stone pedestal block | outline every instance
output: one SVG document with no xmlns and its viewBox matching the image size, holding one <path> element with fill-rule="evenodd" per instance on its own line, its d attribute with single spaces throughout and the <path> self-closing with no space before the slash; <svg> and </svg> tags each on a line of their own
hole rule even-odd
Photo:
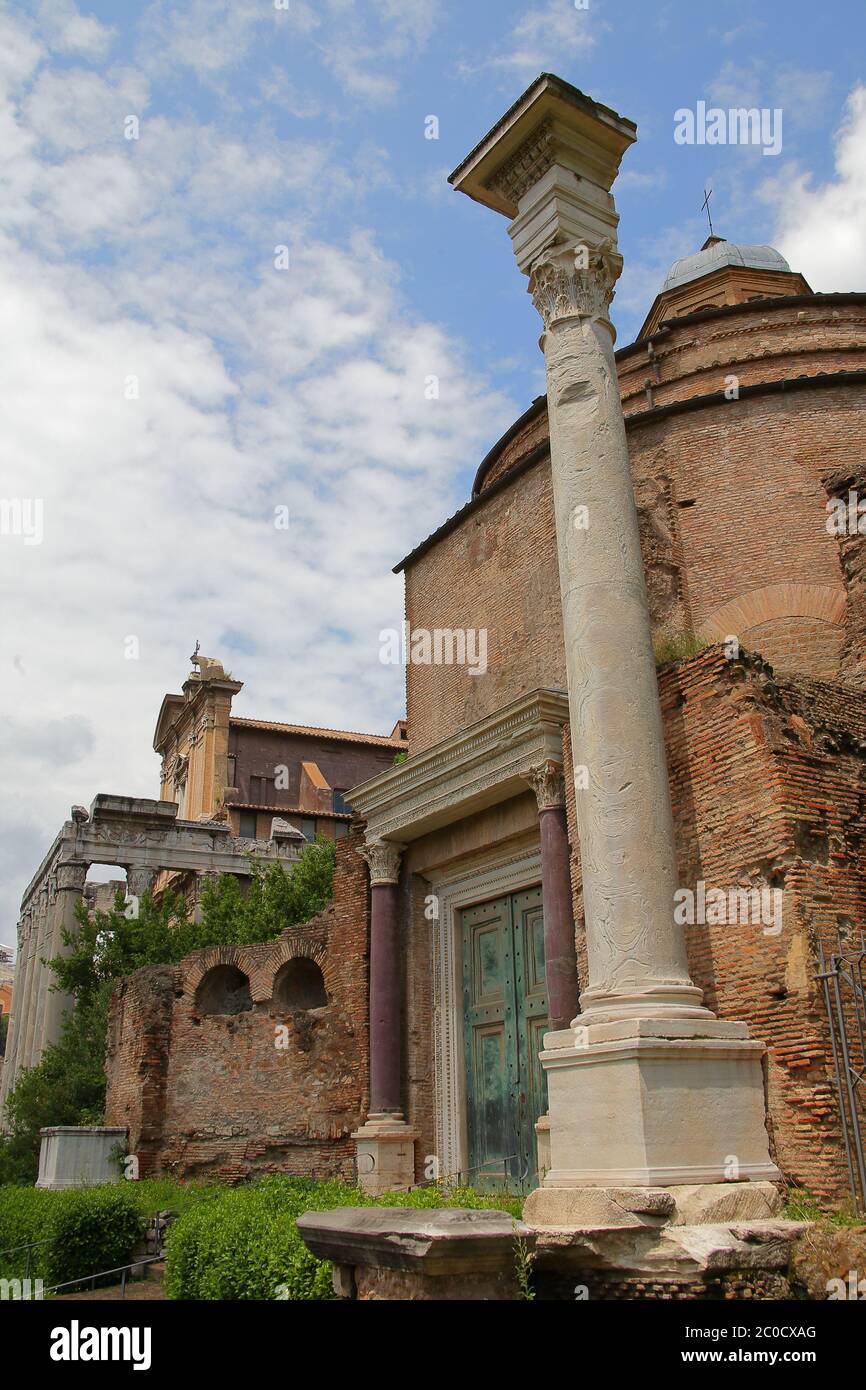
<svg viewBox="0 0 866 1390">
<path fill-rule="evenodd" d="M 576 1219 L 577 1207 L 569 1217 L 557 1192 L 563 1189 L 635 1187 L 662 1188 L 701 1184 L 780 1181 L 781 1176 L 770 1158 L 765 1120 L 761 1043 L 749 1039 L 743 1023 L 717 1021 L 635 1019 L 547 1034 L 541 1058 L 548 1080 L 550 1131 L 550 1167 L 539 1190 L 530 1196 L 526 1213 L 541 1224 L 565 1224 Z"/>
<path fill-rule="evenodd" d="M 120 1181 L 120 1175 L 114 1156 L 121 1145 L 125 1151 L 127 1128 L 56 1126 L 40 1129 L 41 1143 L 37 1187 L 55 1190 L 75 1188 Z"/>
<path fill-rule="evenodd" d="M 409 1190 L 415 1183 L 415 1140 L 418 1136 L 418 1131 L 403 1121 L 401 1116 L 370 1114 L 365 1124 L 352 1136 L 356 1142 L 356 1162 L 358 1185 L 369 1195 L 379 1195 L 384 1192 Z"/>
</svg>

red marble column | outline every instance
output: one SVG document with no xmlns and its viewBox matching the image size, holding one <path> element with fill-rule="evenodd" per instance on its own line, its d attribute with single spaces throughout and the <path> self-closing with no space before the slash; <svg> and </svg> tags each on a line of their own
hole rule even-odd
<svg viewBox="0 0 866 1390">
<path fill-rule="evenodd" d="M 558 763 L 548 762 L 532 769 L 526 774 L 538 800 L 541 853 L 546 985 L 547 990 L 549 1027 L 551 1031 L 567 1029 L 579 1011 L 574 918 L 562 770 Z"/>
<path fill-rule="evenodd" d="M 370 1114 L 401 1114 L 400 981 L 399 929 L 397 905 L 397 885 L 393 883 L 379 883 L 372 885 L 369 1018 L 370 1030 Z"/>
<path fill-rule="evenodd" d="M 399 861 L 403 847 L 386 841 L 370 841 L 360 851 L 370 867 L 371 889 L 370 985 L 369 990 L 370 1078 L 370 1117 L 388 1116 L 402 1118 L 401 1091 L 401 1007 L 398 890 Z"/>
</svg>

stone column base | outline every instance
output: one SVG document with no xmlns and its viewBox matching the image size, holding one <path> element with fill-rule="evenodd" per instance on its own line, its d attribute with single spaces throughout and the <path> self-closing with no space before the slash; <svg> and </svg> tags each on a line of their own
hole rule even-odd
<svg viewBox="0 0 866 1390">
<path fill-rule="evenodd" d="M 356 1142 L 356 1165 L 358 1184 L 365 1193 L 374 1196 L 390 1191 L 406 1191 L 415 1185 L 415 1165 L 414 1142 L 420 1132 L 404 1122 L 400 1113 L 381 1114 L 371 1113 L 362 1127 L 351 1136 Z"/>
<path fill-rule="evenodd" d="M 659 1231 L 670 1226 L 676 1226 L 775 1221 L 782 1207 L 782 1196 L 771 1182 L 743 1181 L 663 1187 L 610 1187 L 592 1186 L 568 1187 L 540 1187 L 530 1194 L 524 1205 L 523 1219 L 535 1229 L 570 1231 Z"/>
<path fill-rule="evenodd" d="M 578 1188 L 659 1188 L 728 1182 L 782 1180 L 769 1155 L 761 1061 L 764 1044 L 750 1040 L 745 1023 L 707 1020 L 632 1019 L 585 1026 L 545 1035 L 541 1058 L 548 1080 L 551 1167 L 531 1201 L 552 1190 Z"/>
</svg>

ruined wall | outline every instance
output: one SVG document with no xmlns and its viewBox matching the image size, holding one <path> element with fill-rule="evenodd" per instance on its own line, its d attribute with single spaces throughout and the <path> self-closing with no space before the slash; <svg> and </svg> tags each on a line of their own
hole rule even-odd
<svg viewBox="0 0 866 1390">
<path fill-rule="evenodd" d="M 368 1090 L 367 991 L 368 959 L 368 894 L 365 865 L 355 852 L 357 833 L 338 846 L 334 905 L 309 923 L 287 929 L 276 941 L 256 946 L 214 948 L 193 953 L 177 965 L 145 968 L 122 981 L 112 1000 L 109 1026 L 107 1124 L 129 1126 L 131 1152 L 139 1155 L 141 1173 L 167 1171 L 186 1177 L 210 1175 L 233 1181 L 263 1171 L 352 1178 L 355 1148 L 349 1137 L 366 1113 Z M 321 969 L 328 1001 L 316 1007 L 286 1007 L 278 992 L 288 962 L 313 960 Z M 206 1012 L 206 995 L 216 969 L 227 965 L 248 980 L 248 1001 L 242 987 L 228 1003 L 236 1012 Z"/>
<path fill-rule="evenodd" d="M 695 888 L 699 879 L 709 888 L 762 887 L 781 890 L 781 931 L 776 935 L 774 922 L 696 922 L 685 927 L 691 972 L 711 1008 L 724 1018 L 741 1019 L 768 1048 L 767 1082 L 772 1151 L 785 1177 L 827 1198 L 845 1198 L 847 1179 L 835 1096 L 829 1030 L 816 974 L 818 941 L 829 947 L 866 925 L 866 885 L 863 843 L 866 835 L 866 696 L 837 685 L 794 678 L 778 679 L 760 659 L 728 661 L 718 646 L 685 663 L 664 669 L 660 682 L 677 839 L 680 885 Z M 586 979 L 579 855 L 571 849 L 580 975 Z M 573 786 L 566 786 L 570 841 L 576 846 Z M 566 738 L 566 767 L 572 762 Z"/>
</svg>

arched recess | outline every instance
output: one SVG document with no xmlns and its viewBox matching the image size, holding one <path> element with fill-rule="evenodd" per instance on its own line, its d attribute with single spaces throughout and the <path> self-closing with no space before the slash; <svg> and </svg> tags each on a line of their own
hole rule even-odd
<svg viewBox="0 0 866 1390">
<path fill-rule="evenodd" d="M 293 937 L 283 937 L 276 944 L 270 963 L 272 972 L 269 993 L 273 1001 L 273 1007 L 279 1010 L 285 1007 L 277 997 L 276 986 L 278 980 L 291 978 L 293 973 L 285 968 L 293 961 L 304 961 L 314 966 L 321 976 L 321 988 L 324 996 L 317 1005 L 296 1005 L 292 1007 L 320 1007 L 329 1002 L 333 994 L 334 984 L 332 968 L 327 951 L 322 942 L 307 936 L 301 935 Z M 308 979 L 312 982 L 313 974 L 308 971 Z"/>
<path fill-rule="evenodd" d="M 844 625 L 846 609 L 846 595 L 843 587 L 793 582 L 781 582 L 750 591 L 722 605 L 700 624 L 700 634 L 714 642 L 731 635 L 740 637 L 750 629 L 777 619 L 797 617 L 811 618 L 839 626 Z"/>
<path fill-rule="evenodd" d="M 204 1015 L 234 1015 L 252 1010 L 253 1005 L 249 977 L 235 966 L 230 964 L 218 964 L 205 972 L 196 989 L 195 999 L 197 1011 Z"/>
<path fill-rule="evenodd" d="M 280 967 L 274 978 L 273 991 L 273 1006 L 278 1011 L 287 1013 L 319 1008 L 327 1005 L 328 999 L 323 973 L 317 962 L 309 957 L 294 956 Z"/>
</svg>

